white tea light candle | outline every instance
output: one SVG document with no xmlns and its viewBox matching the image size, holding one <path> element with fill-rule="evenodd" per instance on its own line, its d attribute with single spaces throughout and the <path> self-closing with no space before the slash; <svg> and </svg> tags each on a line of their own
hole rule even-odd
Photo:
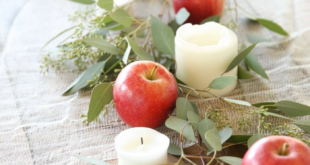
<svg viewBox="0 0 310 165">
<path fill-rule="evenodd" d="M 163 164 L 167 163 L 167 150 L 169 146 L 170 141 L 167 136 L 152 129 L 148 128 L 140 127 L 131 128 L 124 131 L 117 135 L 115 139 L 115 145 L 116 151 L 118 155 L 118 165 L 154 165 Z"/>
<path fill-rule="evenodd" d="M 176 75 L 177 78 L 189 86 L 197 90 L 204 90 L 214 79 L 222 74 L 226 70 L 230 63 L 238 54 L 238 40 L 236 34 L 226 27 L 214 22 L 208 22 L 202 25 L 198 25 L 186 24 L 181 26 L 177 31 L 175 39 L 175 45 Z M 227 94 L 233 90 L 237 86 L 237 81 L 236 81 L 222 90 L 210 90 L 209 92 L 218 96 L 222 96 Z M 237 67 L 223 75 L 228 75 L 237 76 Z M 211 95 L 203 91 L 200 96 L 208 97 L 212 97 Z M 196 95 L 193 91 L 190 95 Z M 187 92 L 189 90 L 183 89 Z"/>
</svg>

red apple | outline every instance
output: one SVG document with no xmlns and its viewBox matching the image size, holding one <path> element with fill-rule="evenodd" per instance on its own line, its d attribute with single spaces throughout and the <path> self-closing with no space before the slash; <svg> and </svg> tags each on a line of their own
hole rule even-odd
<svg viewBox="0 0 310 165">
<path fill-rule="evenodd" d="M 215 15 L 221 14 L 222 11 L 225 3 L 225 0 L 173 0 L 173 2 L 175 13 L 177 13 L 181 8 L 185 7 L 190 14 L 190 16 L 186 22 L 186 23 L 199 24 L 205 19 L 208 17 Z"/>
<path fill-rule="evenodd" d="M 174 109 L 176 100 L 178 96 L 178 89 L 176 81 L 171 73 L 163 66 L 161 64 L 149 61 L 136 61 L 126 66 L 121 72 L 118 76 L 115 82 L 113 92 L 114 105 L 119 116 L 125 123 L 133 127 L 145 127 L 154 128 L 158 127 L 164 123 L 168 116 Z"/>
<path fill-rule="evenodd" d="M 310 148 L 306 144 L 299 140 L 288 136 L 269 136 L 259 140 L 250 147 L 243 158 L 242 165 L 310 165 Z"/>
</svg>

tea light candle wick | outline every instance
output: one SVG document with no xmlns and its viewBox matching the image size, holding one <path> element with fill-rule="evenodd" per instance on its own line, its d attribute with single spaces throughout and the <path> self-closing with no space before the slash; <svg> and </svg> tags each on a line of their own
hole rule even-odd
<svg viewBox="0 0 310 165">
<path fill-rule="evenodd" d="M 141 137 L 141 145 L 143 145 L 143 137 Z"/>
</svg>

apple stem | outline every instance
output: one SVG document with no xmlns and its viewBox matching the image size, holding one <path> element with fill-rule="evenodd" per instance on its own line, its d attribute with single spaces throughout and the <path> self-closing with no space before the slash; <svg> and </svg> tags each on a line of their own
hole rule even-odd
<svg viewBox="0 0 310 165">
<path fill-rule="evenodd" d="M 289 147 L 289 144 L 288 143 L 284 143 L 282 149 L 280 153 L 280 155 L 285 155 L 288 153 L 286 152 L 288 147 Z"/>
<path fill-rule="evenodd" d="M 150 80 L 154 79 L 152 78 L 155 71 L 157 67 L 157 66 L 156 64 L 153 68 L 149 77 Z"/>
</svg>

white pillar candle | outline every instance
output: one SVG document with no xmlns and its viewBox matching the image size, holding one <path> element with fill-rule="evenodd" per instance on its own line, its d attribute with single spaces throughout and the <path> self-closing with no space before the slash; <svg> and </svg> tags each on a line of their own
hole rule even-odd
<svg viewBox="0 0 310 165">
<path fill-rule="evenodd" d="M 117 135 L 115 139 L 115 145 L 116 151 L 118 155 L 118 165 L 156 165 L 163 164 L 167 163 L 167 150 L 169 146 L 170 141 L 168 137 L 161 133 L 149 128 L 139 127 L 131 128 L 124 131 Z"/>
<path fill-rule="evenodd" d="M 222 74 L 226 70 L 230 63 L 238 54 L 238 40 L 236 34 L 226 27 L 214 22 L 208 22 L 202 25 L 198 25 L 186 24 L 181 26 L 177 31 L 175 39 L 175 45 L 176 75 L 177 78 L 189 86 L 197 90 L 204 90 L 214 79 Z M 237 86 L 237 81 L 236 81 L 222 90 L 209 90 L 209 92 L 218 96 L 222 96 L 227 94 L 233 90 Z M 237 76 L 237 67 L 223 75 L 228 75 Z M 201 96 L 208 97 L 213 97 L 207 93 L 203 92 L 202 91 Z M 193 91 L 190 95 L 196 95 Z M 189 90 L 183 89 L 187 92 Z"/>
</svg>

